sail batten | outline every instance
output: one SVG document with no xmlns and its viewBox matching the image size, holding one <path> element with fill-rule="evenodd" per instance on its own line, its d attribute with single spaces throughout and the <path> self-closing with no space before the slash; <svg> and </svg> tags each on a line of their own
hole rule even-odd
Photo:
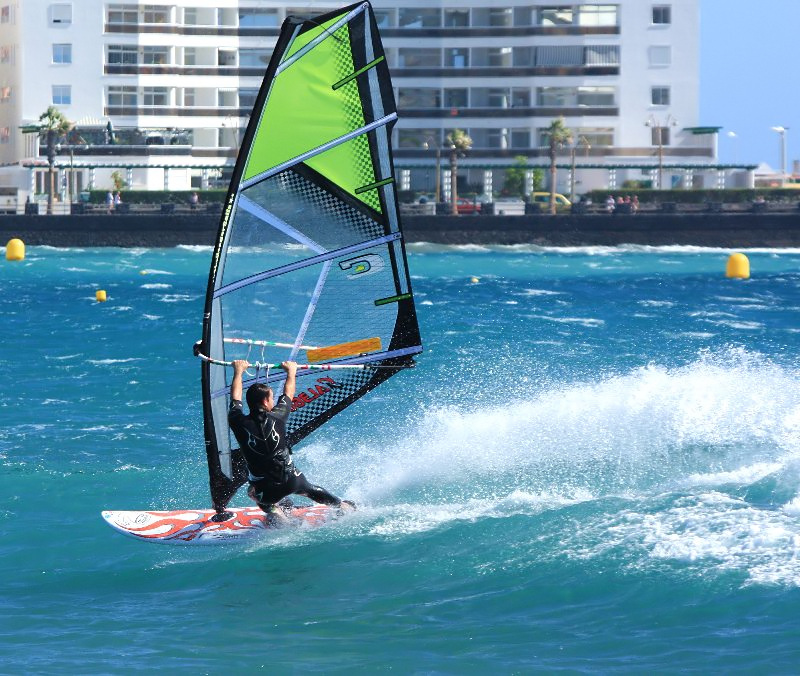
<svg viewBox="0 0 800 676">
<path fill-rule="evenodd" d="M 315 362 L 297 373 L 297 390 L 287 428 L 290 443 L 298 443 L 370 391 L 410 365 L 422 348 L 397 203 L 390 134 L 398 118 L 388 68 L 371 5 L 362 2 L 312 19 L 288 18 L 284 23 L 240 149 L 221 222 L 210 270 L 201 344 L 204 423 L 212 502 L 219 512 L 246 478 L 242 459 L 227 426 L 231 371 L 224 365 L 238 358 L 263 365 L 245 379 L 245 385 L 264 381 L 280 393 L 285 375 L 274 366 L 287 359 L 302 362 L 309 345 L 316 346 L 306 359 Z"/>
<path fill-rule="evenodd" d="M 375 129 L 389 124 L 397 120 L 397 116 L 395 113 L 385 116 L 356 130 L 350 132 L 308 151 L 281 164 L 264 171 L 249 179 L 242 184 L 243 188 L 249 187 L 258 183 L 295 165 L 299 164 L 355 138 L 363 135 Z"/>
</svg>

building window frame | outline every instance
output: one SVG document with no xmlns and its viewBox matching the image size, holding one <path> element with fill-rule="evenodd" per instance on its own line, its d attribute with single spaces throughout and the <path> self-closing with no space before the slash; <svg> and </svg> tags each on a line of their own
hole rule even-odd
<svg viewBox="0 0 800 676">
<path fill-rule="evenodd" d="M 651 20 L 653 26 L 668 26 L 672 24 L 672 20 L 671 5 L 652 5 Z"/>
<path fill-rule="evenodd" d="M 138 91 L 136 87 L 128 86 L 109 86 L 107 92 L 106 96 L 109 107 L 136 107 L 138 104 Z"/>
<path fill-rule="evenodd" d="M 651 89 L 651 105 L 656 106 L 667 106 L 671 105 L 671 88 L 668 86 L 653 86 Z"/>
<path fill-rule="evenodd" d="M 72 3 L 55 3 L 50 5 L 49 10 L 49 22 L 51 25 L 64 26 L 68 26 L 72 24 L 72 18 L 73 14 L 72 9 Z"/>
<path fill-rule="evenodd" d="M 66 106 L 72 104 L 71 85 L 52 85 L 51 90 L 51 98 L 53 106 Z"/>
<path fill-rule="evenodd" d="M 52 64 L 61 65 L 67 65 L 72 64 L 72 43 L 52 43 Z"/>
</svg>

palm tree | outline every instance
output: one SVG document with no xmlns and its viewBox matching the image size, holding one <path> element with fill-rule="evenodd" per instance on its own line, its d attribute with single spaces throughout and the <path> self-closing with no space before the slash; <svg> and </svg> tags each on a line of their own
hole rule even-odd
<svg viewBox="0 0 800 676">
<path fill-rule="evenodd" d="M 56 143 L 69 132 L 73 125 L 56 107 L 50 106 L 39 118 L 38 132 L 41 139 L 45 141 L 47 151 L 49 182 L 47 205 L 47 214 L 51 216 L 53 209 L 53 196 L 55 192 L 55 169 Z"/>
<path fill-rule="evenodd" d="M 556 178 L 557 174 L 556 159 L 558 150 L 564 145 L 572 142 L 572 131 L 566 127 L 564 118 L 560 117 L 552 121 L 544 133 L 548 138 L 548 147 L 550 163 L 550 214 L 556 214 L 556 208 L 555 195 L 556 193 Z"/>
<path fill-rule="evenodd" d="M 446 137 L 446 141 L 449 146 L 450 150 L 451 194 L 451 215 L 458 215 L 457 204 L 457 178 L 458 174 L 457 161 L 457 157 L 466 153 L 472 146 L 472 140 L 463 130 L 457 129 L 453 129 Z"/>
</svg>

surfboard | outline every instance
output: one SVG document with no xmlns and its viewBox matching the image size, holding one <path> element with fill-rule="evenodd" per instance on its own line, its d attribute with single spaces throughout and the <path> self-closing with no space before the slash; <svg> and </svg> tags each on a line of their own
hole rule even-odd
<svg viewBox="0 0 800 676">
<path fill-rule="evenodd" d="M 258 507 L 229 508 L 230 519 L 219 520 L 216 510 L 210 509 L 159 511 L 102 511 L 102 518 L 115 530 L 138 540 L 170 544 L 205 545 L 250 539 L 261 536 L 267 531 L 285 527 L 318 526 L 338 516 L 341 511 L 324 505 L 296 506 L 286 511 L 287 519 L 281 520 L 268 516 Z"/>
</svg>

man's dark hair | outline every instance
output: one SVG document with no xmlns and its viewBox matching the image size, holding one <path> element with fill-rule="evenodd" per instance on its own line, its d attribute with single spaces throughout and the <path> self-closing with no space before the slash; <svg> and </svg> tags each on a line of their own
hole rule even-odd
<svg viewBox="0 0 800 676">
<path fill-rule="evenodd" d="M 272 389 L 263 383 L 255 383 L 248 388 L 246 394 L 246 399 L 249 409 L 251 412 L 261 407 L 263 400 L 268 397 Z"/>
</svg>

